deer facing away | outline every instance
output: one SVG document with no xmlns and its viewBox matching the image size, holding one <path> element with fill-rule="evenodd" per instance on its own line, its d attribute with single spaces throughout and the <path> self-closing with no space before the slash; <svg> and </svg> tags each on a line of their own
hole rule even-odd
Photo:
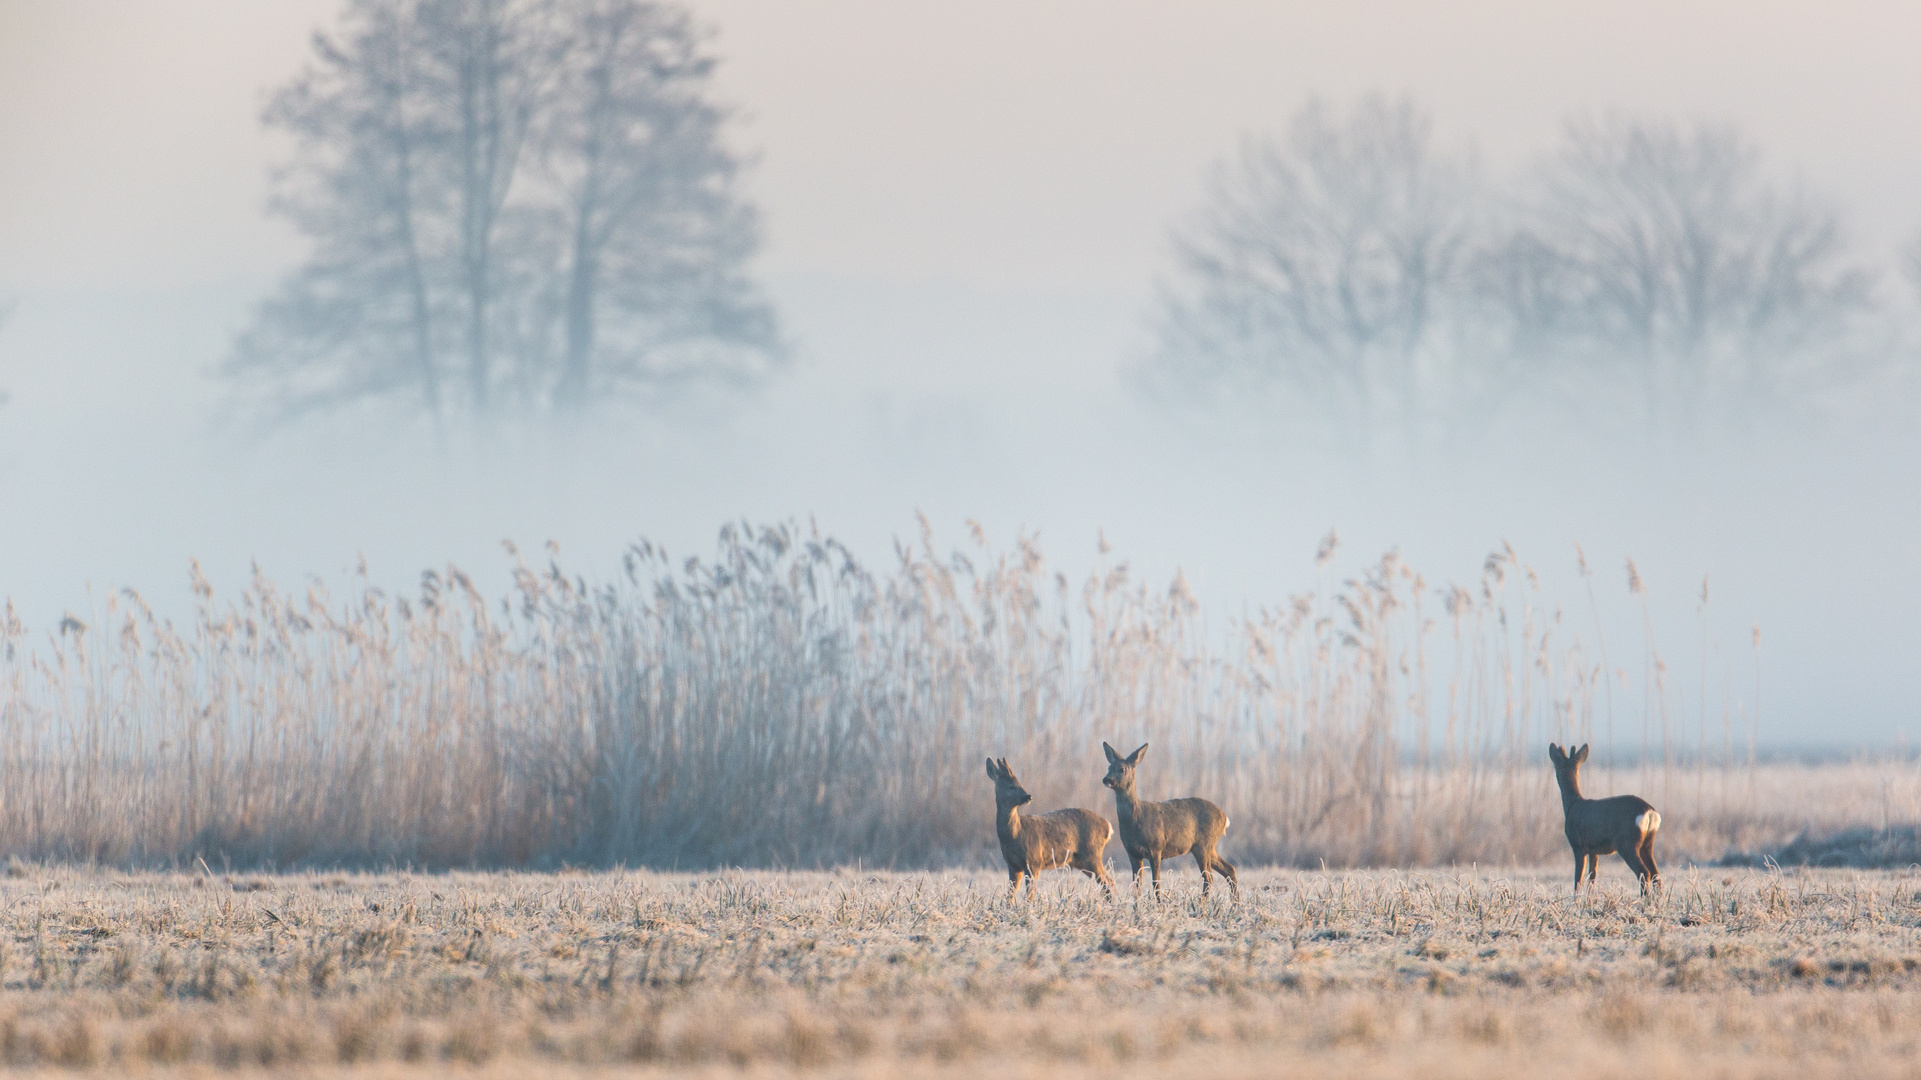
<svg viewBox="0 0 1921 1080">
<path fill-rule="evenodd" d="M 1102 816 L 1084 809 L 1071 808 L 1040 815 L 1022 815 L 1019 808 L 1033 799 L 1017 779 L 1004 759 L 986 759 L 986 771 L 995 784 L 997 834 L 1010 878 L 1009 900 L 1013 898 L 1025 875 L 1031 898 L 1034 875 L 1043 870 L 1071 866 L 1096 879 L 1110 897 L 1114 890 L 1102 854 L 1112 835 L 1112 828 Z"/>
<path fill-rule="evenodd" d="M 1130 860 L 1136 884 L 1144 861 L 1150 867 L 1157 902 L 1160 896 L 1161 859 L 1192 853 L 1203 879 L 1203 898 L 1208 894 L 1211 883 L 1210 871 L 1219 871 L 1228 881 L 1235 900 L 1239 901 L 1235 868 L 1215 850 L 1229 824 L 1228 816 L 1215 804 L 1198 796 L 1159 802 L 1139 800 L 1135 793 L 1136 768 L 1148 747 L 1145 743 L 1124 759 L 1107 742 L 1102 744 L 1110 767 L 1102 783 L 1114 791 L 1121 840 Z"/>
<path fill-rule="evenodd" d="M 1580 793 L 1579 770 L 1590 754 L 1587 744 L 1570 754 L 1551 742 L 1549 752 L 1564 805 L 1565 833 L 1575 856 L 1575 891 L 1578 895 L 1585 864 L 1588 881 L 1592 884 L 1597 873 L 1600 855 L 1618 853 L 1637 876 L 1644 896 L 1660 880 L 1652 849 L 1662 818 L 1650 804 L 1638 796 L 1625 795 L 1602 799 L 1585 799 Z"/>
</svg>

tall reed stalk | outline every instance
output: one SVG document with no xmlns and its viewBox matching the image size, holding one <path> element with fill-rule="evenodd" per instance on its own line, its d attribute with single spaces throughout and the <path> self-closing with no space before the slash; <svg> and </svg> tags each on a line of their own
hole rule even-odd
<svg viewBox="0 0 1921 1080">
<path fill-rule="evenodd" d="M 725 527 L 714 559 L 675 561 L 652 543 L 635 544 L 616 579 L 597 585 L 518 555 L 510 595 L 491 601 L 459 570 L 424 573 L 417 596 L 389 596 L 360 573 L 344 597 L 318 583 L 291 593 L 258 573 L 236 598 L 221 603 L 195 566 L 193 620 L 177 627 L 128 589 L 32 643 L 10 607 L 0 625 L 0 852 L 144 866 L 214 859 L 256 865 L 526 866 L 571 863 L 681 866 L 941 865 L 981 861 L 994 843 L 983 756 L 1008 756 L 1046 806 L 1112 807 L 1102 796 L 1100 741 L 1155 744 L 1142 793 L 1154 798 L 1205 792 L 1233 816 L 1227 846 L 1237 860 L 1332 866 L 1534 862 L 1559 852 L 1560 808 L 1543 755 L 1546 740 L 1595 741 L 1595 704 L 1611 695 L 1608 669 L 1545 602 L 1538 577 L 1507 548 L 1489 557 L 1475 585 L 1437 590 L 1392 553 L 1341 585 L 1210 630 L 1182 577 L 1166 589 L 1139 582 L 1126 563 L 1106 563 L 1077 585 L 1048 567 L 1033 539 L 942 554 L 923 521 L 921 537 L 876 574 L 835 541 L 792 525 Z M 1702 855 L 1797 822 L 1756 817 L 1752 757 L 1739 767 L 1724 754 L 1662 807 L 1671 834 Z M 1623 790 L 1618 765 L 1590 776 L 1591 795 Z"/>
</svg>

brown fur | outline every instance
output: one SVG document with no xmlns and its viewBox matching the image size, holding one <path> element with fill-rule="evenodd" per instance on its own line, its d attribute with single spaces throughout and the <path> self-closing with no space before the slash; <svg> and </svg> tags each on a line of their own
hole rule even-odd
<svg viewBox="0 0 1921 1080">
<path fill-rule="evenodd" d="M 1114 891 L 1102 854 L 1113 832 L 1106 819 L 1088 810 L 1071 808 L 1040 815 L 1022 815 L 1019 808 L 1033 799 L 1010 770 L 1005 759 L 988 759 L 986 772 L 995 783 L 997 833 L 1010 878 L 1010 901 L 1026 876 L 1030 898 L 1034 875 L 1043 870 L 1071 866 L 1096 879 L 1110 896 Z"/>
<path fill-rule="evenodd" d="M 1219 871 L 1229 882 L 1235 901 L 1239 900 L 1235 868 L 1215 850 L 1230 822 L 1219 806 L 1203 798 L 1193 797 L 1161 802 L 1140 801 L 1135 794 L 1135 770 L 1147 747 L 1146 743 L 1124 759 L 1106 742 L 1102 743 L 1110 767 L 1102 783 L 1114 790 L 1121 839 L 1131 863 L 1136 884 L 1144 861 L 1150 867 L 1157 901 L 1160 896 L 1161 859 L 1192 853 L 1203 877 L 1203 898 L 1210 892 L 1211 871 Z"/>
<path fill-rule="evenodd" d="M 1579 767 L 1589 756 L 1589 747 L 1585 744 L 1571 755 L 1552 742 L 1549 748 L 1564 806 L 1565 832 L 1575 858 L 1575 891 L 1578 896 L 1584 865 L 1589 883 L 1595 881 L 1600 855 L 1618 853 L 1636 875 L 1644 895 L 1660 881 L 1653 855 L 1653 844 L 1661 822 L 1659 813 L 1645 800 L 1631 794 L 1603 799 L 1583 799 L 1579 784 Z"/>
</svg>

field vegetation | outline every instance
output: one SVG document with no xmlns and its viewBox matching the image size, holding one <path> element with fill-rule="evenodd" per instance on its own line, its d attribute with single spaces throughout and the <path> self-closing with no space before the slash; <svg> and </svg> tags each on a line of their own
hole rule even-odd
<svg viewBox="0 0 1921 1080">
<path fill-rule="evenodd" d="M 1921 878 L 1909 872 L 1676 870 L 1657 899 L 1642 901 L 1618 863 L 1605 868 L 1599 890 L 1574 899 L 1562 874 L 1413 871 L 1244 871 L 1242 904 L 1204 903 L 1192 870 L 1176 873 L 1159 907 L 1143 891 L 1107 903 L 1093 883 L 1067 871 L 1046 875 L 1032 900 L 1007 901 L 1002 878 L 982 872 L 657 872 L 241 875 L 116 872 L 18 864 L 0 886 L 0 1059 L 12 1067 L 371 1070 L 386 1075 L 465 1064 L 512 1076 L 613 1068 L 836 1075 L 1491 1075 L 1571 1067 L 1593 1076 L 1909 1076 L 1921 1044 Z"/>
<path fill-rule="evenodd" d="M 1595 742 L 1588 794 L 1641 793 L 1663 811 L 1662 852 L 1685 861 L 1772 850 L 1801 835 L 1914 819 L 1921 791 L 1913 765 L 1854 762 L 1811 769 L 1755 759 L 1753 676 L 1703 658 L 1700 681 L 1669 676 L 1667 660 L 1644 641 L 1608 654 L 1596 611 L 1563 612 L 1512 549 L 1494 551 L 1467 585 L 1439 586 L 1392 554 L 1345 581 L 1323 570 L 1315 589 L 1228 623 L 1208 622 L 1182 580 L 1151 586 L 1111 557 L 1077 584 L 1050 568 L 1031 538 L 997 551 L 983 539 L 944 554 L 928 533 L 877 574 L 832 540 L 794 526 L 724 529 L 716 558 L 680 560 L 641 542 L 615 579 L 599 584 L 517 554 L 512 595 L 489 598 L 459 569 L 425 573 L 416 595 L 392 596 L 360 577 L 340 596 L 318 581 L 292 591 L 263 576 L 224 602 L 195 570 L 196 612 L 178 624 L 128 589 L 33 635 L 8 610 L 0 631 L 0 854 L 128 867 L 356 868 L 986 866 L 994 856 L 983 757 L 1008 757 L 1046 808 L 1075 804 L 1111 812 L 1098 745 L 1154 744 L 1140 787 L 1147 799 L 1204 792 L 1232 815 L 1224 851 L 1237 862 L 1315 867 L 1535 865 L 1561 851 L 1559 810 L 1544 744 Z M 1630 564 L 1628 604 L 1645 602 Z"/>
<path fill-rule="evenodd" d="M 177 625 L 128 589 L 36 636 L 7 610 L 0 632 L 0 1065 L 28 1068 L 414 1073 L 457 1065 L 504 1076 L 620 1069 L 854 1075 L 1490 1075 L 1575 1062 L 1592 1075 L 1910 1075 L 1921 1033 L 1921 773 L 1901 759 L 1800 764 L 1755 753 L 1751 689 L 1683 692 L 1652 645 L 1628 663 L 1547 599 L 1537 574 L 1508 549 L 1491 554 L 1471 586 L 1436 587 L 1396 557 L 1225 626 L 1207 623 L 1182 580 L 1151 587 L 1114 561 L 1074 586 L 1029 542 L 940 554 L 928 535 L 879 575 L 831 540 L 791 527 L 725 530 L 717 559 L 679 561 L 644 543 L 607 584 L 518 560 L 513 594 L 491 600 L 460 570 L 424 574 L 418 594 L 392 597 L 362 578 L 341 598 L 317 582 L 295 593 L 262 576 L 224 603 L 195 571 L 196 613 Z M 1165 903 L 1129 887 L 1115 901 L 1068 871 L 1012 902 L 997 871 L 987 754 L 1011 760 L 1043 810 L 1078 804 L 1112 817 L 1099 742 L 1154 746 L 1139 774 L 1144 798 L 1204 793 L 1233 818 L 1221 850 L 1240 865 L 1241 902 L 1203 897 L 1188 863 L 1170 863 Z M 1546 740 L 1596 743 L 1587 794 L 1641 793 L 1661 808 L 1665 888 L 1644 900 L 1617 861 L 1575 898 Z"/>
</svg>

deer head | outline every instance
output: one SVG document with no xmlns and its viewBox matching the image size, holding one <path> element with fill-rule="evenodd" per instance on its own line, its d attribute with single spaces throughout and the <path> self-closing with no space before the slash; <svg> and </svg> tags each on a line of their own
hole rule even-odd
<svg viewBox="0 0 1921 1080">
<path fill-rule="evenodd" d="M 1102 782 L 1106 786 L 1120 793 L 1132 795 L 1135 784 L 1135 770 L 1149 745 L 1144 743 L 1131 754 L 1123 758 L 1109 743 L 1103 742 L 1103 749 L 1110 766 Z"/>
<path fill-rule="evenodd" d="M 1005 809 L 1019 806 L 1032 801 L 1033 796 L 1026 791 L 1012 772 L 1005 759 L 987 758 L 986 763 L 987 775 L 995 782 L 995 794 L 997 806 Z"/>
<path fill-rule="evenodd" d="M 1550 743 L 1549 748 L 1551 761 L 1558 772 L 1563 769 L 1578 769 L 1579 765 L 1588 759 L 1590 751 L 1589 745 L 1585 744 L 1570 754 L 1556 744 Z"/>
<path fill-rule="evenodd" d="M 1590 748 L 1588 744 L 1583 744 L 1579 749 L 1569 753 L 1557 744 L 1549 743 L 1550 759 L 1559 780 L 1578 785 L 1579 766 L 1588 759 Z"/>
</svg>

